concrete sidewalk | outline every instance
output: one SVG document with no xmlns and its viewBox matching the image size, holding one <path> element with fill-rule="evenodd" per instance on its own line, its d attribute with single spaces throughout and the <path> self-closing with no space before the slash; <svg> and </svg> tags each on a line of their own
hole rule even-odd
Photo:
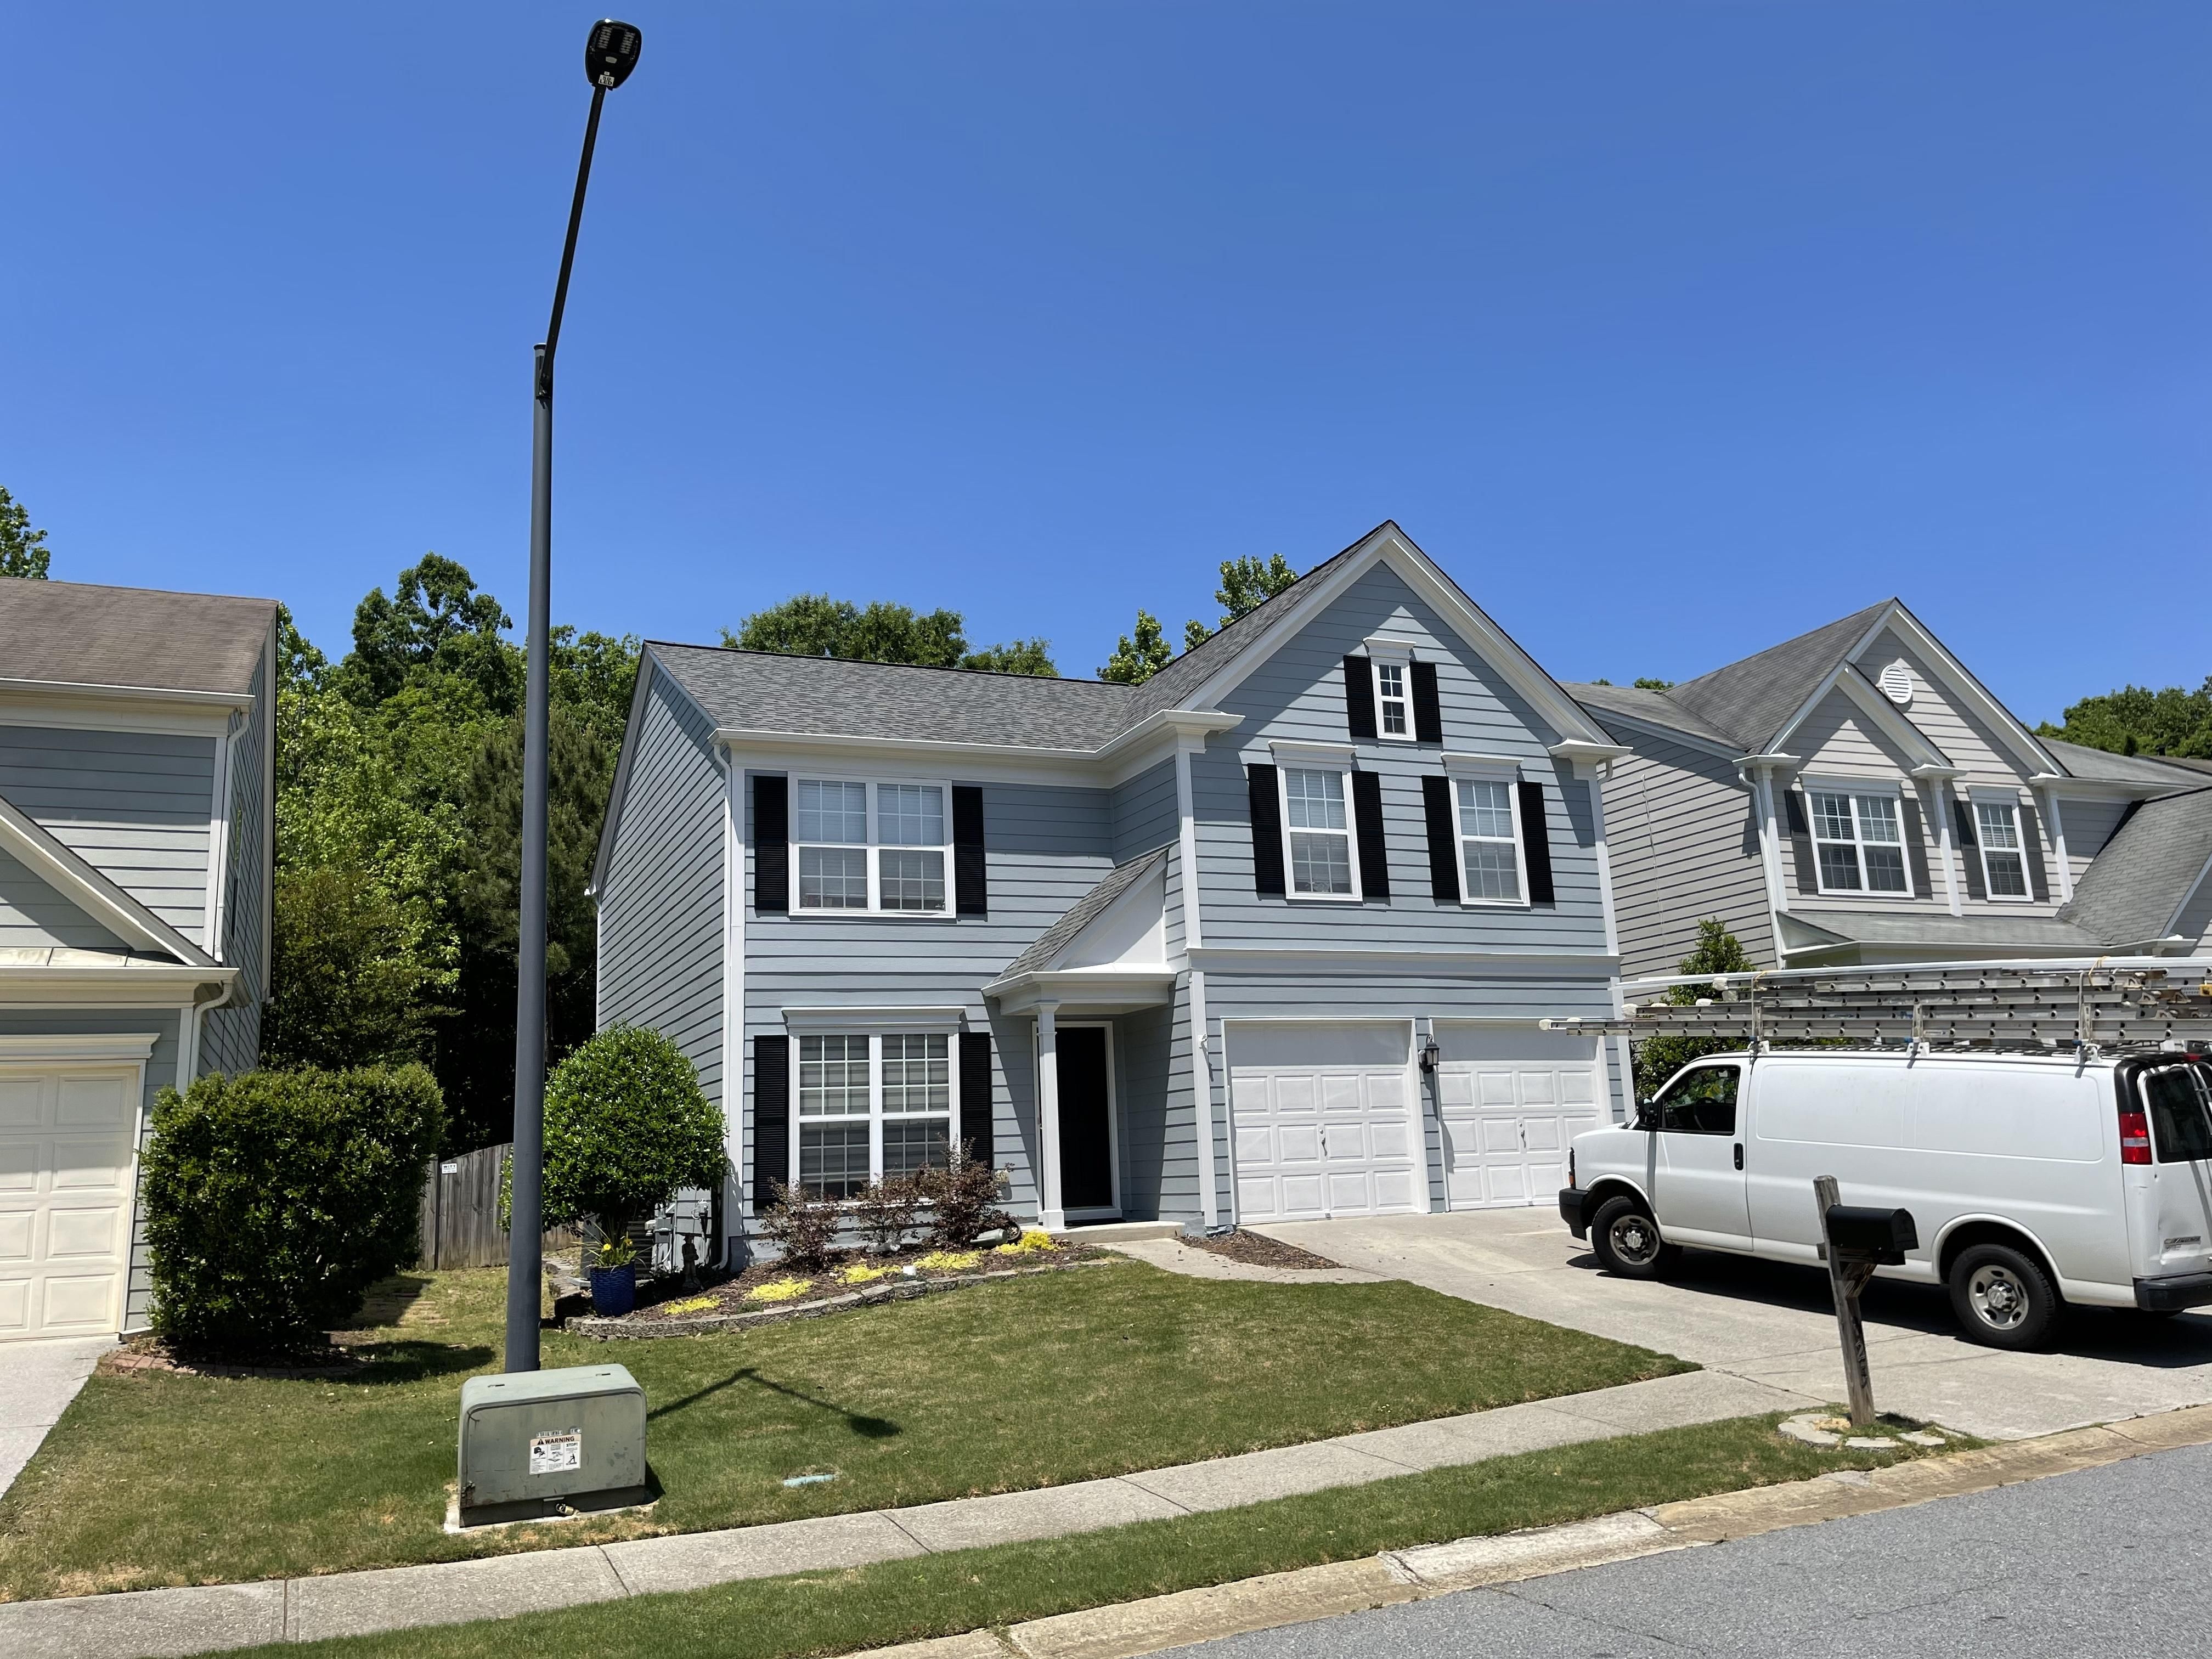
<svg viewBox="0 0 2212 1659">
<path fill-rule="evenodd" d="M 0 1650 L 13 1659 L 138 1659 L 502 1617 L 577 1604 L 1096 1530 L 1478 1462 L 1492 1457 L 1822 1403 L 1743 1378 L 1701 1370 L 1560 1398 L 1139 1474 L 1012 1493 L 741 1528 L 325 1577 L 0 1604 Z"/>
<path fill-rule="evenodd" d="M 96 1337 L 9 1343 L 0 1346 L 0 1495 L 7 1491 L 90 1375 L 101 1354 L 118 1346 L 113 1338 Z"/>
</svg>

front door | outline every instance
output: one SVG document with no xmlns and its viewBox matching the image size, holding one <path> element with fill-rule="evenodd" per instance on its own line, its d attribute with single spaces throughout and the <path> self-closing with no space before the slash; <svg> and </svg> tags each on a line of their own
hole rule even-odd
<svg viewBox="0 0 2212 1659">
<path fill-rule="evenodd" d="M 1747 1197 L 1737 1114 L 1741 1068 L 1736 1061 L 1693 1066 L 1680 1074 L 1647 1109 L 1657 1115 L 1659 1149 L 1655 1206 L 1662 1233 L 1669 1241 L 1749 1248 L 1750 1234 Z"/>
<path fill-rule="evenodd" d="M 1068 1214 L 1113 1210 L 1115 1206 L 1106 1030 L 1097 1026 L 1060 1026 L 1056 1037 L 1062 1209 Z"/>
</svg>

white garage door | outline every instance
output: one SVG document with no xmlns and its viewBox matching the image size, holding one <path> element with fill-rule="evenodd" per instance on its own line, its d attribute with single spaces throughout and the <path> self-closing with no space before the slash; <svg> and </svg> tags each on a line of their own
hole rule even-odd
<svg viewBox="0 0 2212 1659">
<path fill-rule="evenodd" d="M 0 1340 L 109 1334 L 118 1330 L 128 1260 L 139 1083 L 137 1068 L 106 1066 L 30 1067 L 0 1066 Z"/>
<path fill-rule="evenodd" d="M 1440 1020 L 1434 1030 L 1440 1053 L 1437 1084 L 1445 1148 L 1447 1190 L 1450 1208 L 1498 1207 L 1549 1203 L 1565 1183 L 1565 1154 L 1572 1137 L 1603 1121 L 1593 1038 L 1540 1031 L 1522 1025 L 1455 1025 Z"/>
<path fill-rule="evenodd" d="M 1239 1218 L 1255 1222 L 1427 1211 L 1427 1189 L 1416 1096 L 1409 1078 L 1411 1026 L 1402 1022 L 1231 1024 L 1227 1036 Z"/>
</svg>

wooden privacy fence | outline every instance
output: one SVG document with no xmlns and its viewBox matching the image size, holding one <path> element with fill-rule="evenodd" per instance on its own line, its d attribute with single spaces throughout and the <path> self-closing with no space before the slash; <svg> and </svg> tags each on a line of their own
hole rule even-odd
<svg viewBox="0 0 2212 1659">
<path fill-rule="evenodd" d="M 511 1145 L 504 1143 L 429 1162 L 420 1202 L 420 1270 L 505 1266 L 509 1259 L 508 1236 L 500 1224 L 498 1210 L 502 1165 Z M 578 1237 L 572 1229 L 550 1230 L 544 1236 L 544 1250 L 550 1255 L 578 1247 Z"/>
</svg>

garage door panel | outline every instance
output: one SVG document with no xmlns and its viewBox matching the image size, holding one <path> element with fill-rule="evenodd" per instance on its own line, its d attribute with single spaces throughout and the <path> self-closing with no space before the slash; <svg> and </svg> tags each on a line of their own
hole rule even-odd
<svg viewBox="0 0 2212 1659">
<path fill-rule="evenodd" d="M 56 1208 L 49 1212 L 46 1256 L 49 1261 L 68 1261 L 118 1256 L 125 1214 L 120 1206 L 85 1208 Z"/>
<path fill-rule="evenodd" d="M 14 1066 L 0 1076 L 0 1340 L 113 1332 L 119 1320 L 130 1249 L 132 1175 L 140 1082 L 136 1066 L 55 1064 Z"/>
<path fill-rule="evenodd" d="M 52 1145 L 51 1188 L 52 1192 L 118 1191 L 128 1170 L 117 1165 L 118 1152 L 127 1153 L 127 1144 L 113 1136 L 97 1140 L 58 1139 Z"/>
<path fill-rule="evenodd" d="M 0 1132 L 15 1129 L 36 1129 L 45 1126 L 46 1079 L 17 1077 L 0 1078 Z"/>
<path fill-rule="evenodd" d="M 1437 1078 L 1440 1103 L 1446 1107 L 1472 1104 L 1472 1082 L 1470 1075 L 1462 1068 L 1438 1072 Z"/>
<path fill-rule="evenodd" d="M 1518 1119 L 1508 1116 L 1492 1116 L 1477 1121 L 1475 1126 L 1478 1150 L 1485 1156 L 1517 1152 L 1520 1146 Z"/>
<path fill-rule="evenodd" d="M 1311 1076 L 1293 1076 L 1276 1077 L 1272 1082 L 1273 1109 L 1279 1113 L 1313 1113 L 1318 1109 L 1320 1103 L 1318 1080 Z"/>
<path fill-rule="evenodd" d="M 1474 1097 L 1478 1104 L 1486 1107 L 1505 1107 L 1517 1104 L 1515 1074 L 1509 1071 L 1485 1070 L 1475 1073 Z"/>
<path fill-rule="evenodd" d="M 0 1264 L 27 1264 L 33 1259 L 38 1214 L 34 1212 L 21 1210 L 0 1211 Z"/>
<path fill-rule="evenodd" d="M 1228 1041 L 1236 1122 L 1237 1187 L 1243 1218 L 1262 1221 L 1425 1208 L 1425 1174 L 1421 1172 L 1420 1135 L 1406 1079 L 1410 1028 L 1406 1023 L 1273 1023 L 1250 1031 L 1233 1025 Z"/>
<path fill-rule="evenodd" d="M 1372 1156 L 1377 1159 L 1408 1163 L 1415 1159 L 1416 1144 L 1411 1127 L 1405 1120 L 1376 1122 L 1370 1127 L 1369 1138 Z"/>
<path fill-rule="evenodd" d="M 1523 1148 L 1529 1152 L 1557 1152 L 1562 1145 L 1562 1126 L 1559 1118 L 1532 1115 L 1523 1120 Z"/>
<path fill-rule="evenodd" d="M 14 1141 L 0 1141 L 0 1195 L 26 1195 L 38 1193 L 46 1161 L 45 1142 L 26 1139 Z"/>
<path fill-rule="evenodd" d="M 1274 1133 L 1272 1161 L 1285 1163 L 1318 1162 L 1324 1157 L 1320 1125 L 1295 1123 L 1280 1126 Z"/>
<path fill-rule="evenodd" d="M 32 1284 L 27 1278 L 0 1279 L 0 1337 L 27 1334 L 29 1329 Z"/>
<path fill-rule="evenodd" d="M 1504 1026 L 1455 1030 L 1438 1025 L 1439 1045 L 1446 1057 L 1438 1072 L 1438 1098 L 1449 1156 L 1446 1176 L 1447 1194 L 1452 1207 L 1506 1206 L 1547 1202 L 1564 1180 L 1565 1147 L 1575 1134 L 1600 1124 L 1591 1041 Z"/>
<path fill-rule="evenodd" d="M 51 1333 L 111 1329 L 119 1275 L 108 1273 L 78 1276 L 49 1276 L 45 1282 L 42 1328 Z"/>
<path fill-rule="evenodd" d="M 56 1122 L 62 1128 L 103 1127 L 120 1129 L 131 1122 L 129 1080 L 119 1078 L 64 1078 L 60 1081 Z"/>
</svg>

